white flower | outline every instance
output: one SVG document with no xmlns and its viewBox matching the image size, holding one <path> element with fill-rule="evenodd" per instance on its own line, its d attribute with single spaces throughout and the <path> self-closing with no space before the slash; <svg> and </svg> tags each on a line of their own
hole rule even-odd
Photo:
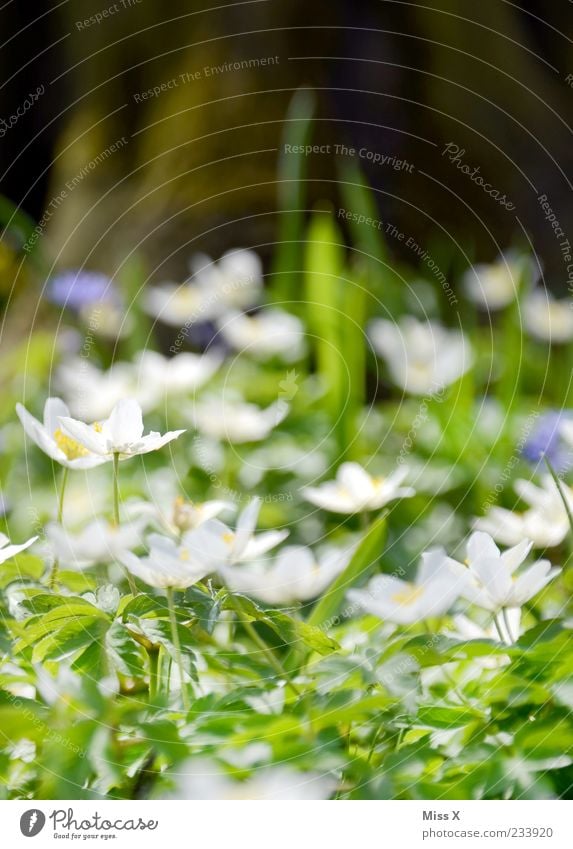
<svg viewBox="0 0 573 849">
<path fill-rule="evenodd" d="M 36 755 L 36 744 L 32 741 L 26 738 L 22 738 L 10 747 L 10 760 L 20 760 L 25 763 L 31 763 L 35 761 Z"/>
<path fill-rule="evenodd" d="M 98 588 L 96 593 L 84 593 L 83 598 L 106 613 L 113 614 L 117 611 L 121 597 L 119 591 L 115 586 L 108 584 Z"/>
<path fill-rule="evenodd" d="M 495 262 L 488 264 L 476 264 L 465 272 L 462 279 L 462 284 L 467 295 L 471 300 L 480 306 L 491 311 L 502 309 L 515 299 L 524 278 L 529 282 L 533 282 L 536 275 L 533 263 L 529 257 L 511 251 L 500 256 Z"/>
<path fill-rule="evenodd" d="M 39 538 L 35 536 L 31 538 L 24 543 L 20 544 L 11 544 L 9 538 L 4 534 L 0 532 L 0 565 L 29 547 Z"/>
<path fill-rule="evenodd" d="M 66 400 L 73 416 L 90 421 L 100 420 L 108 416 L 116 403 L 123 398 L 136 396 L 133 364 L 125 362 L 117 362 L 104 372 L 84 358 L 77 357 L 66 361 L 59 366 L 56 375 L 56 385 Z M 148 408 L 146 404 L 147 398 L 138 398 L 147 413 Z"/>
<path fill-rule="evenodd" d="M 84 446 L 62 431 L 60 420 L 60 416 L 69 416 L 69 410 L 65 403 L 59 398 L 48 398 L 45 403 L 42 423 L 34 417 L 20 404 L 16 404 L 16 411 L 23 427 L 28 436 L 50 457 L 61 465 L 71 469 L 88 469 L 104 463 L 105 459 L 92 453 Z"/>
<path fill-rule="evenodd" d="M 264 409 L 252 404 L 226 398 L 210 397 L 197 402 L 187 412 L 192 424 L 204 434 L 215 439 L 228 441 L 236 444 L 264 440 L 270 433 L 287 415 L 289 408 L 287 402 L 279 401 Z"/>
<path fill-rule="evenodd" d="M 147 312 L 169 325 L 180 327 L 194 323 L 212 320 L 224 313 L 227 309 L 235 307 L 247 307 L 257 302 L 262 286 L 262 266 L 259 258 L 254 252 L 240 249 L 225 253 L 216 264 L 207 256 L 199 253 L 191 262 L 192 279 L 182 284 L 169 282 L 156 287 L 149 287 L 146 293 L 145 306 Z"/>
<path fill-rule="evenodd" d="M 523 305 L 523 317 L 524 325 L 528 332 L 539 340 L 556 343 L 563 343 L 573 339 L 573 311 L 570 299 L 557 300 L 546 290 L 536 289 L 525 298 Z"/>
<path fill-rule="evenodd" d="M 276 356 L 287 362 L 294 362 L 304 354 L 305 348 L 302 322 L 293 315 L 275 308 L 269 308 L 252 315 L 236 312 L 227 313 L 219 321 L 220 332 L 226 342 L 237 351 L 243 352 L 263 360 Z"/>
<path fill-rule="evenodd" d="M 297 545 L 286 547 L 279 552 L 273 563 L 269 564 L 263 561 L 259 561 L 239 566 L 224 568 L 222 574 L 228 587 L 232 590 L 250 595 L 269 604 L 287 604 L 298 601 L 304 602 L 319 596 L 323 591 L 346 566 L 350 556 L 350 551 L 331 548 L 325 551 L 317 558 L 311 549 L 304 546 Z"/>
<path fill-rule="evenodd" d="M 131 573 L 153 587 L 163 589 L 184 589 L 196 583 L 212 571 L 206 559 L 197 559 L 188 544 L 185 534 L 179 543 L 170 538 L 157 534 L 151 534 L 148 539 L 149 551 L 148 555 L 140 558 L 131 552 L 123 552 L 119 559 Z"/>
<path fill-rule="evenodd" d="M 560 421 L 559 430 L 560 434 L 569 446 L 573 447 L 573 420 L 569 420 L 564 418 Z M 566 490 L 570 488 L 562 484 L 562 488 Z M 572 502 L 573 504 L 573 491 L 569 490 L 571 491 Z"/>
<path fill-rule="evenodd" d="M 60 417 L 62 429 L 74 439 L 93 453 L 111 460 L 116 453 L 123 459 L 157 450 L 182 434 L 184 430 L 172 431 L 162 435 L 153 431 L 143 437 L 143 423 L 141 406 L 133 399 L 122 399 L 114 407 L 109 417 L 101 423 L 91 426 L 69 417 Z"/>
<path fill-rule="evenodd" d="M 185 500 L 182 496 L 177 496 L 171 500 L 170 509 L 165 510 L 162 504 L 157 502 L 137 501 L 128 502 L 125 506 L 126 514 L 135 517 L 146 517 L 161 529 L 175 536 L 198 527 L 210 519 L 215 518 L 225 511 L 235 510 L 234 503 L 218 500 L 212 500 L 200 503 Z"/>
<path fill-rule="evenodd" d="M 377 616 L 384 620 L 402 625 L 414 624 L 430 617 L 443 616 L 461 594 L 451 568 L 456 562 L 449 559 L 441 548 L 423 553 L 415 582 L 408 582 L 391 575 L 377 575 L 371 579 L 365 590 L 350 589 L 347 597 L 367 612 Z"/>
<path fill-rule="evenodd" d="M 551 580 L 561 571 L 551 567 L 549 560 L 540 560 L 516 575 L 516 571 L 524 562 L 532 547 L 532 543 L 526 539 L 502 553 L 489 534 L 477 531 L 470 536 L 467 545 L 467 557 L 464 565 L 457 563 L 449 566 L 460 579 L 460 593 L 469 601 L 484 609 L 495 613 L 505 608 L 519 608 L 536 595 Z"/>
<path fill-rule="evenodd" d="M 208 381 L 220 366 L 222 358 L 219 354 L 208 352 L 201 355 L 185 352 L 168 359 L 157 352 L 145 350 L 139 353 L 134 362 L 116 362 L 104 372 L 83 358 L 73 359 L 61 365 L 57 373 L 56 382 L 68 402 L 73 415 L 81 419 L 99 420 L 108 416 L 116 403 L 127 396 L 136 399 L 145 413 L 162 405 L 170 397 L 196 391 Z"/>
<path fill-rule="evenodd" d="M 181 284 L 166 281 L 159 286 L 151 286 L 146 290 L 144 300 L 144 308 L 150 315 L 166 324 L 176 327 L 190 326 L 192 322 L 208 321 L 216 317 L 220 309 L 217 299 L 216 293 L 210 293 L 206 287 L 200 287 L 188 281 Z"/>
<path fill-rule="evenodd" d="M 218 519 L 209 520 L 186 536 L 186 543 L 195 557 L 208 561 L 211 566 L 211 571 L 235 564 L 255 560 L 280 543 L 288 536 L 288 531 L 269 531 L 254 535 L 261 504 L 260 499 L 254 498 L 240 514 L 234 532 Z"/>
<path fill-rule="evenodd" d="M 336 786 L 336 782 L 331 776 L 312 773 L 301 773 L 287 767 L 272 766 L 260 770 L 247 780 L 239 782 L 227 776 L 215 762 L 200 761 L 185 763 L 179 768 L 177 786 L 174 797 L 180 799 L 223 800 L 286 800 L 290 801 L 303 800 L 324 800 L 330 797 Z"/>
<path fill-rule="evenodd" d="M 193 257 L 190 263 L 190 270 L 197 285 L 215 295 L 218 315 L 232 308 L 247 308 L 257 303 L 262 292 L 263 277 L 261 260 L 255 252 L 247 249 L 233 249 L 222 255 L 218 262 L 214 262 L 205 254 L 199 254 Z"/>
<path fill-rule="evenodd" d="M 489 511 L 487 515 L 475 521 L 475 528 L 490 534 L 498 542 L 504 545 L 513 546 L 525 539 L 531 540 L 536 548 L 545 548 L 559 545 L 566 537 L 570 529 L 568 518 L 560 494 L 554 481 L 549 474 L 541 478 L 541 488 L 528 480 L 518 479 L 514 484 L 514 489 L 522 500 L 531 507 L 523 512 L 514 512 L 508 509 L 494 506 Z M 573 512 L 573 490 L 562 482 L 561 488 Z"/>
<path fill-rule="evenodd" d="M 398 325 L 385 319 L 376 319 L 371 322 L 369 330 L 371 340 L 376 352 L 385 359 L 392 380 L 406 392 L 421 395 L 437 392 L 459 379 L 472 365 L 473 357 L 469 343 L 460 331 L 447 329 L 435 322 L 419 321 L 411 316 L 405 316 Z"/>
<path fill-rule="evenodd" d="M 335 480 L 324 483 L 317 487 L 308 487 L 301 489 L 304 498 L 319 507 L 333 512 L 350 514 L 365 511 L 379 509 L 394 499 L 413 496 L 416 492 L 410 487 L 399 487 L 409 471 L 406 467 L 401 467 L 387 477 L 372 477 L 363 467 L 356 463 L 344 463 L 339 468 Z"/>
<path fill-rule="evenodd" d="M 111 524 L 102 517 L 91 522 L 77 534 L 71 534 L 61 524 L 53 522 L 46 525 L 46 537 L 55 558 L 62 567 L 80 570 L 98 564 L 103 564 L 116 561 L 125 550 L 135 547 L 141 543 L 142 522 L 124 523 L 118 526 Z"/>
<path fill-rule="evenodd" d="M 134 365 L 135 389 L 135 396 L 146 409 L 152 409 L 165 401 L 167 397 L 192 392 L 204 385 L 213 375 L 221 365 L 222 359 L 217 353 L 206 353 L 199 355 L 186 352 L 178 354 L 169 359 L 156 352 L 147 350 L 140 353 Z"/>
</svg>

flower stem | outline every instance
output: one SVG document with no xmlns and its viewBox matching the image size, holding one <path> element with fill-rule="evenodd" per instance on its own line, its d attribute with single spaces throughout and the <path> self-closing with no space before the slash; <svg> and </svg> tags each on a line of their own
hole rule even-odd
<svg viewBox="0 0 573 849">
<path fill-rule="evenodd" d="M 152 700 L 156 698 L 158 690 L 158 670 L 159 654 L 160 648 L 148 649 L 149 671 L 149 696 Z"/>
<path fill-rule="evenodd" d="M 495 614 L 493 620 L 494 625 L 500 640 L 503 644 L 507 644 L 507 639 L 503 632 L 503 628 L 501 627 L 501 623 L 499 619 L 499 614 Z"/>
<path fill-rule="evenodd" d="M 179 673 L 182 699 L 185 711 L 188 711 L 190 706 L 188 696 L 185 679 L 181 648 L 179 637 L 174 605 L 174 594 L 172 586 L 166 589 L 171 628 L 172 640 L 175 650 Z"/>
<path fill-rule="evenodd" d="M 61 524 L 63 520 L 64 499 L 69 470 L 68 467 L 64 467 L 63 469 L 60 487 L 60 492 L 59 496 L 58 505 L 57 521 Z"/>
<path fill-rule="evenodd" d="M 115 452 L 113 455 L 113 496 L 114 518 L 114 522 L 117 527 L 120 523 L 119 508 L 119 453 Z"/>
<path fill-rule="evenodd" d="M 503 608 L 502 613 L 503 619 L 509 640 L 512 645 L 515 641 L 514 637 L 510 626 L 508 613 L 507 608 Z"/>
<path fill-rule="evenodd" d="M 113 457 L 113 522 L 116 528 L 119 528 L 120 523 L 119 502 L 119 462 L 120 456 L 118 452 L 114 452 Z M 128 569 L 125 569 L 125 571 L 131 594 L 135 596 L 138 592 L 134 579 Z"/>
<path fill-rule="evenodd" d="M 566 497 L 565 493 L 562 488 L 562 482 L 552 464 L 545 453 L 543 458 L 551 476 L 555 483 L 559 494 L 563 503 L 569 523 L 572 534 L 573 536 L 573 515 Z"/>
<path fill-rule="evenodd" d="M 273 668 L 286 682 L 296 696 L 301 698 L 302 694 L 290 679 L 288 673 L 274 653 L 266 643 L 260 636 L 249 620 L 242 620 L 241 624 L 258 647 L 265 656 Z"/>
<path fill-rule="evenodd" d="M 65 493 L 68 477 L 69 470 L 67 466 L 63 468 L 58 501 L 57 522 L 61 525 L 63 522 L 63 514 Z M 51 570 L 49 581 L 49 588 L 53 590 L 57 582 L 59 570 L 59 561 L 57 557 L 54 560 Z"/>
</svg>

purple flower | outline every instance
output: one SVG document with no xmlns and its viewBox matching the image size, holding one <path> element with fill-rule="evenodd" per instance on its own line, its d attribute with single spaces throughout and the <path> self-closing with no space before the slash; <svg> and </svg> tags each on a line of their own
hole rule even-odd
<svg viewBox="0 0 573 849">
<path fill-rule="evenodd" d="M 71 309 L 77 312 L 96 303 L 102 302 L 119 304 L 120 300 L 118 293 L 111 279 L 106 275 L 100 272 L 84 270 L 78 271 L 68 271 L 57 274 L 50 281 L 48 285 L 48 298 L 54 304 Z"/>
<path fill-rule="evenodd" d="M 540 417 L 524 445 L 522 451 L 523 457 L 531 463 L 540 463 L 545 456 L 558 473 L 563 473 L 571 467 L 573 459 L 573 451 L 563 440 L 560 431 L 560 427 L 563 420 L 570 420 L 573 416 L 573 410 L 560 411 L 551 411 Z"/>
</svg>

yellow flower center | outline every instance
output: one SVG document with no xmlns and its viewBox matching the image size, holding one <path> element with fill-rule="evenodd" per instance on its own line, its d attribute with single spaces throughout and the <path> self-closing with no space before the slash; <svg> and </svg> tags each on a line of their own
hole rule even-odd
<svg viewBox="0 0 573 849">
<path fill-rule="evenodd" d="M 192 528 L 194 523 L 194 516 L 196 509 L 191 501 L 185 501 L 182 496 L 177 496 L 174 502 L 172 516 L 173 524 L 181 531 L 185 531 Z"/>
<path fill-rule="evenodd" d="M 420 597 L 424 593 L 423 587 L 419 587 L 410 584 L 407 588 L 393 595 L 391 600 L 399 604 L 405 606 L 413 605 Z"/>
<path fill-rule="evenodd" d="M 181 548 L 179 552 L 179 558 L 184 561 L 188 561 L 190 559 L 190 555 L 189 550 L 185 548 Z"/>
<path fill-rule="evenodd" d="M 58 447 L 66 456 L 68 460 L 73 460 L 88 455 L 88 450 L 74 439 L 64 434 L 62 430 L 59 428 L 54 432 L 53 437 Z"/>
<path fill-rule="evenodd" d="M 233 543 L 235 536 L 236 535 L 232 532 L 227 532 L 222 535 L 222 538 L 225 543 L 229 545 Z"/>
</svg>

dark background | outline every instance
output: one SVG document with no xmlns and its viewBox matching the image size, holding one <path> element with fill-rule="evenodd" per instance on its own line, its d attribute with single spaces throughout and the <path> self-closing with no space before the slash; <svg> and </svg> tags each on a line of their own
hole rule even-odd
<svg viewBox="0 0 573 849">
<path fill-rule="evenodd" d="M 542 259 L 550 287 L 565 291 L 564 266 L 554 234 L 541 213 L 536 195 L 545 194 L 566 232 L 573 232 L 571 189 L 573 90 L 565 79 L 573 70 L 573 5 L 569 3 L 439 0 L 417 3 L 382 0 L 311 2 L 303 0 L 234 3 L 206 10 L 207 3 L 149 0 L 129 1 L 100 23 L 79 30 L 78 22 L 114 5 L 108 0 L 24 3 L 12 0 L 0 12 L 2 28 L 0 117 L 8 118 L 38 85 L 45 85 L 46 95 L 0 139 L 2 194 L 38 222 L 49 203 L 81 169 L 122 136 L 129 142 L 90 172 L 52 215 L 42 243 L 56 267 L 82 264 L 112 272 L 128 251 L 139 250 L 157 276 L 180 273 L 190 253 L 201 248 L 216 255 L 233 245 L 256 246 L 267 257 L 276 234 L 277 163 L 284 118 L 297 87 L 312 87 L 316 93 L 314 142 L 343 143 L 405 158 L 416 166 L 412 173 L 362 163 L 376 194 L 381 218 L 392 221 L 424 247 L 439 237 L 465 248 L 474 259 L 491 259 L 511 242 L 531 243 Z M 137 104 L 134 95 L 184 73 L 223 63 L 265 56 L 278 56 L 278 65 L 222 73 L 168 91 Z M 307 208 L 326 198 L 340 206 L 337 183 L 340 173 L 335 156 L 314 156 L 308 160 Z M 450 164 L 441 152 L 448 141 L 465 149 L 464 160 L 516 204 L 510 214 Z"/>
</svg>

